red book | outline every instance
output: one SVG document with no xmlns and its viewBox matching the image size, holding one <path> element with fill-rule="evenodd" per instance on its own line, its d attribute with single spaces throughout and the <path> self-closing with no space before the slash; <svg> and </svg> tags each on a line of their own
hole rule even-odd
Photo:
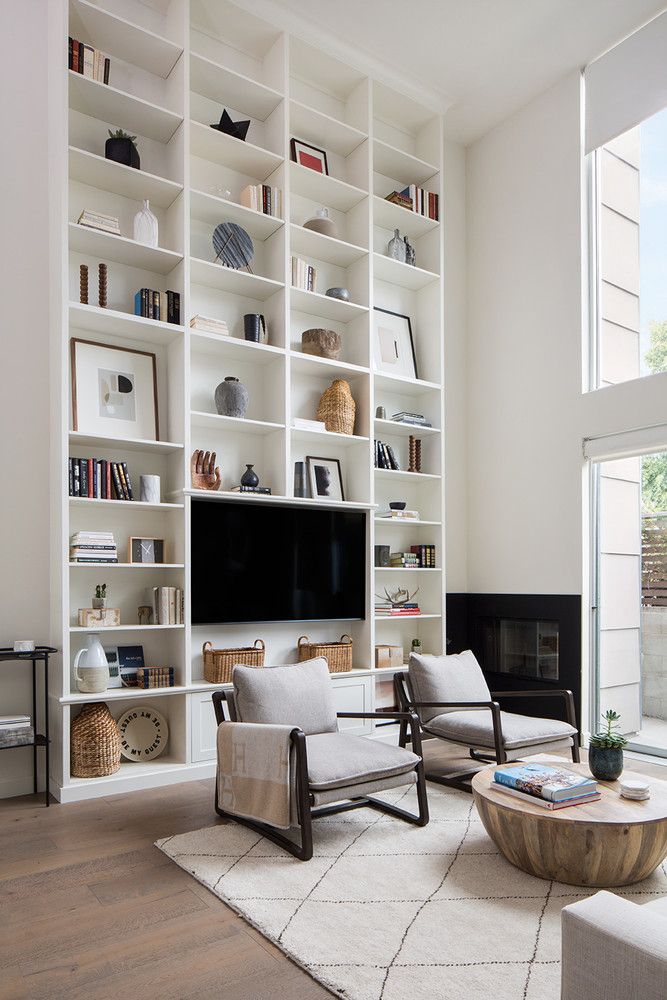
<svg viewBox="0 0 667 1000">
<path fill-rule="evenodd" d="M 106 463 L 105 488 L 106 486 L 106 499 L 112 499 L 113 497 L 111 482 L 111 464 L 108 460 Z"/>
<path fill-rule="evenodd" d="M 93 459 L 89 458 L 87 461 L 88 467 L 88 498 L 94 498 L 94 490 L 93 467 Z"/>
</svg>

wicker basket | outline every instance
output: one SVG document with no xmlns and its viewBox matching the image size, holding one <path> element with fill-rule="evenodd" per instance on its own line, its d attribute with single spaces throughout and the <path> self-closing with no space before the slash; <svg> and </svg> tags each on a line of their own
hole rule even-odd
<svg viewBox="0 0 667 1000">
<path fill-rule="evenodd" d="M 80 713 L 71 723 L 71 773 L 73 777 L 88 778 L 101 777 L 115 773 L 120 767 L 121 748 L 118 727 L 106 704 L 101 701 L 84 705 Z"/>
<path fill-rule="evenodd" d="M 299 662 L 323 656 L 327 661 L 329 672 L 346 672 L 352 670 L 352 659 L 353 645 L 352 638 L 345 633 L 338 642 L 326 643 L 319 643 L 311 642 L 306 635 L 298 638 L 298 650 Z"/>
<path fill-rule="evenodd" d="M 337 379 L 332 382 L 331 386 L 324 391 L 319 403 L 317 413 L 317 420 L 324 421 L 326 431 L 351 435 L 354 431 L 356 404 L 353 398 L 348 381 Z"/>
<path fill-rule="evenodd" d="M 214 649 L 210 641 L 203 644 L 204 678 L 208 683 L 219 684 L 231 683 L 232 671 L 235 664 L 239 664 L 256 667 L 264 667 L 265 644 L 261 639 L 257 639 L 252 647 Z"/>
</svg>

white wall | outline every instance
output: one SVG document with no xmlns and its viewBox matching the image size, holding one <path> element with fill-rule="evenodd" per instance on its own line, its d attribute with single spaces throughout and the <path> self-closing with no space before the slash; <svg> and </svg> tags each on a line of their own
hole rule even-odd
<svg viewBox="0 0 667 1000">
<path fill-rule="evenodd" d="M 0 398 L 0 467 L 3 471 L 3 515 L 0 521 L 0 645 L 10 645 L 15 638 L 31 638 L 46 643 L 49 631 L 49 384 L 47 200 L 48 165 L 46 116 L 46 0 L 26 0 L 1 5 L 3 57 L 0 61 L 0 91 L 4 96 L 0 113 L 5 141 L 0 164 L 1 213 L 3 234 L 0 265 L 2 311 L 1 332 L 3 365 Z M 0 664 L 0 715 L 12 711 L 30 712 L 29 666 L 22 664 Z M 3 752 L 0 770 L 0 796 L 31 791 L 31 750 L 22 749 Z"/>
</svg>

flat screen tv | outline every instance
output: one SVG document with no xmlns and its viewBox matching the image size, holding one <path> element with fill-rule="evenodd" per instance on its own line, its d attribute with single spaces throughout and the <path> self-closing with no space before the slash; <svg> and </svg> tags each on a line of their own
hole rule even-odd
<svg viewBox="0 0 667 1000">
<path fill-rule="evenodd" d="M 191 511 L 191 619 L 193 624 L 360 619 L 365 618 L 366 534 L 365 513 L 281 506 L 249 501 L 212 501 L 193 499 Z"/>
</svg>

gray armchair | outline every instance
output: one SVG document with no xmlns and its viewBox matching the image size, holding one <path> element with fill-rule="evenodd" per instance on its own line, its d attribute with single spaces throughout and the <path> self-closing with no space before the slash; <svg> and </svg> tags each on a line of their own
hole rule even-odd
<svg viewBox="0 0 667 1000">
<path fill-rule="evenodd" d="M 468 748 L 470 756 L 477 761 L 503 763 L 536 753 L 570 751 L 573 761 L 579 761 L 579 739 L 575 716 L 572 691 L 556 690 L 490 692 L 480 666 L 472 652 L 468 650 L 459 654 L 444 656 L 411 654 L 408 670 L 395 673 L 394 680 L 397 702 L 402 711 L 417 711 L 423 734 Z M 548 696 L 564 700 L 566 721 L 531 717 L 502 711 L 498 700 L 504 698 L 542 698 Z M 426 779 L 470 791 L 469 780 L 476 768 L 447 777 L 440 774 L 426 773 Z M 400 723 L 399 746 L 405 746 L 408 741 L 407 727 Z"/>
<path fill-rule="evenodd" d="M 352 713 L 335 711 L 331 679 L 325 659 L 320 658 L 299 664 L 260 669 L 237 665 L 233 672 L 233 691 L 214 692 L 213 700 L 218 726 L 218 765 L 215 806 L 218 815 L 240 822 L 274 842 L 301 860 L 309 860 L 313 855 L 312 819 L 346 810 L 368 806 L 420 826 L 426 825 L 429 818 L 421 748 L 419 720 L 413 712 Z M 285 727 L 293 727 L 287 734 L 291 745 L 293 810 L 300 836 L 297 843 L 274 826 L 227 811 L 220 805 L 227 775 L 221 771 L 220 729 L 237 723 L 267 726 L 285 732 Z M 393 718 L 411 731 L 412 751 L 367 738 L 338 732 L 338 718 L 376 718 L 384 720 Z M 373 797 L 376 793 L 407 784 L 417 785 L 418 815 Z M 223 704 L 228 706 L 229 720 L 225 719 Z"/>
</svg>

